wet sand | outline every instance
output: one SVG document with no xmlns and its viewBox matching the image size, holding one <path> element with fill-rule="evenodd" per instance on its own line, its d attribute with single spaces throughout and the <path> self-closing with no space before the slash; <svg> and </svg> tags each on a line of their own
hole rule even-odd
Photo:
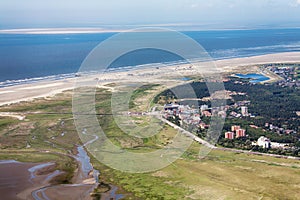
<svg viewBox="0 0 300 200">
<path fill-rule="evenodd" d="M 55 171 L 52 170 L 54 163 L 25 163 L 13 161 L 0 161 L 0 199 L 8 200 L 35 199 L 70 199 L 87 200 L 91 199 L 90 194 L 93 190 L 95 186 L 94 182 L 88 183 L 83 182 L 78 184 L 60 185 L 53 186 L 49 183 L 53 177 L 60 174 L 61 172 L 57 170 Z"/>
<path fill-rule="evenodd" d="M 30 172 L 27 170 L 38 164 L 28 163 L 23 163 L 10 162 L 6 163 L 0 163 L 0 189 L 1 199 L 10 200 L 22 199 L 17 196 L 26 189 L 35 186 L 33 185 L 35 184 L 30 182 Z"/>
<path fill-rule="evenodd" d="M 54 200 L 72 199 L 73 200 L 89 200 L 91 199 L 90 194 L 93 191 L 94 185 L 61 185 L 57 187 L 52 187 L 44 191 L 45 194 L 49 199 Z"/>
</svg>

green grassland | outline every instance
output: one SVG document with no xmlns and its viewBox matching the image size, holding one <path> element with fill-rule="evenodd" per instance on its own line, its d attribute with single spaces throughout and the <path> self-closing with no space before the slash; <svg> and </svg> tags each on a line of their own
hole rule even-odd
<svg viewBox="0 0 300 200">
<path fill-rule="evenodd" d="M 0 108 L 0 112 L 10 112 L 25 115 L 25 119 L 21 121 L 17 119 L 8 117 L 0 117 L 0 160 L 13 159 L 17 161 L 39 163 L 49 161 L 55 161 L 56 165 L 53 170 L 57 169 L 66 172 L 58 176 L 52 183 L 69 183 L 73 177 L 74 171 L 77 167 L 77 163 L 71 156 L 75 149 L 76 145 L 81 144 L 77 133 L 74 128 L 74 125 L 70 111 L 71 103 L 71 96 L 69 92 L 55 96 L 51 99 L 37 99 L 32 102 L 23 102 L 18 104 L 14 104 L 10 106 L 3 106 Z"/>
<path fill-rule="evenodd" d="M 122 172 L 107 167 L 90 155 L 93 166 L 101 172 L 100 181 L 118 186 L 118 192 L 124 194 L 126 199 L 212 199 L 299 199 L 300 179 L 300 161 L 261 156 L 241 154 L 216 150 L 212 151 L 203 159 L 198 159 L 198 154 L 201 147 L 198 143 L 193 143 L 180 159 L 165 168 L 155 172 L 135 174 Z M 32 102 L 24 102 L 10 106 L 0 107 L 0 112 L 23 113 L 27 117 L 22 121 L 7 117 L 0 117 L 0 159 L 12 159 L 29 162 L 35 162 L 56 161 L 56 168 L 67 172 L 58 182 L 69 182 L 76 167 L 74 160 L 68 156 L 75 153 L 75 147 L 81 143 L 74 124 L 71 110 L 72 92 L 66 92 L 51 98 L 39 99 Z M 97 115 L 99 122 L 110 140 L 115 144 L 125 149 L 136 152 L 146 152 L 162 148 L 172 140 L 177 131 L 168 126 L 164 125 L 157 135 L 143 139 L 130 136 L 122 132 L 111 115 Z M 111 114 L 111 92 L 100 88 L 96 93 L 96 113 L 101 114 Z M 139 88 L 132 99 L 131 109 L 135 110 L 142 105 L 142 99 L 148 106 L 152 99 L 143 97 L 155 93 L 155 86 Z M 145 116 L 132 117 L 135 122 L 146 127 L 150 124 L 149 119 Z"/>
<path fill-rule="evenodd" d="M 123 186 L 120 192 L 134 194 L 135 197 L 128 196 L 128 199 L 298 199 L 300 179 L 300 162 L 298 161 L 279 159 L 269 157 L 231 153 L 233 152 L 213 151 L 205 158 L 200 160 L 198 158 L 199 144 L 194 143 L 190 149 L 178 160 L 169 166 L 161 170 L 152 173 L 136 174 L 125 173 L 108 168 L 95 161 L 97 168 L 101 170 L 101 178 L 106 181 Z"/>
</svg>

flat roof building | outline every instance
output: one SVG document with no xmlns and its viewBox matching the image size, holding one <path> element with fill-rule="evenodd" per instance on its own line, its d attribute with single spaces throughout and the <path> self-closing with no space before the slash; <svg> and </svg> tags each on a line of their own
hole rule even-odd
<svg viewBox="0 0 300 200">
<path fill-rule="evenodd" d="M 231 127 L 231 131 L 234 132 L 239 129 L 241 129 L 241 127 L 236 125 L 232 126 Z"/>
<path fill-rule="evenodd" d="M 225 138 L 228 139 L 234 139 L 234 132 L 226 132 L 225 134 Z"/>
<path fill-rule="evenodd" d="M 236 138 L 243 137 L 247 136 L 246 135 L 246 130 L 244 129 L 240 129 L 236 130 Z"/>
</svg>

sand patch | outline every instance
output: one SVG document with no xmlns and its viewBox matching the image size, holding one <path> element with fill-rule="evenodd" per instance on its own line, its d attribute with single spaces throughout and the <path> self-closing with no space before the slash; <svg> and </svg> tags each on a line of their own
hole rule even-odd
<svg viewBox="0 0 300 200">
<path fill-rule="evenodd" d="M 39 89 L 53 87 L 60 86 L 64 84 L 60 82 L 56 83 L 48 84 L 33 86 L 20 88 L 17 90 L 26 90 Z"/>
<path fill-rule="evenodd" d="M 6 90 L 8 91 L 0 91 L 0 95 L 3 94 L 12 93 L 16 91 Z"/>
<path fill-rule="evenodd" d="M 21 121 L 25 119 L 25 116 L 24 115 L 14 114 L 16 113 L 4 112 L 0 112 L 0 116 L 5 117 L 9 117 L 16 118 Z"/>
</svg>

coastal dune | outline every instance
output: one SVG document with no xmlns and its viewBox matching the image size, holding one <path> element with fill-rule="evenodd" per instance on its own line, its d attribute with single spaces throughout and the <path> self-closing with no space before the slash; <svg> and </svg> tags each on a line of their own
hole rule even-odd
<svg viewBox="0 0 300 200">
<path fill-rule="evenodd" d="M 16 103 L 23 101 L 29 101 L 38 98 L 52 96 L 67 90 L 73 89 L 76 81 L 93 81 L 97 79 L 103 85 L 110 83 L 114 83 L 129 80 L 128 71 L 120 71 L 116 72 L 109 72 L 97 76 L 97 74 L 86 77 L 72 78 L 68 78 L 60 80 L 49 80 L 38 81 L 38 82 L 0 88 L 0 106 Z M 290 52 L 286 53 L 271 54 L 258 56 L 220 60 L 214 62 L 221 73 L 229 73 L 235 71 L 242 66 L 252 66 L 260 64 L 275 63 L 300 63 L 300 52 Z M 161 74 L 165 79 L 166 75 L 166 71 L 169 72 L 167 76 L 172 77 L 180 75 L 183 76 L 195 75 L 195 71 L 186 69 L 186 64 L 181 64 L 183 65 L 168 66 L 155 71 L 155 76 L 159 78 Z M 144 73 L 143 78 L 145 79 L 150 79 L 153 74 L 153 68 L 149 69 L 137 69 L 139 68 L 130 70 L 131 75 Z M 206 70 L 209 74 L 209 69 L 204 69 L 204 74 Z M 201 66 L 205 66 L 205 63 L 201 63 Z M 181 69 L 180 73 L 177 72 Z"/>
</svg>

